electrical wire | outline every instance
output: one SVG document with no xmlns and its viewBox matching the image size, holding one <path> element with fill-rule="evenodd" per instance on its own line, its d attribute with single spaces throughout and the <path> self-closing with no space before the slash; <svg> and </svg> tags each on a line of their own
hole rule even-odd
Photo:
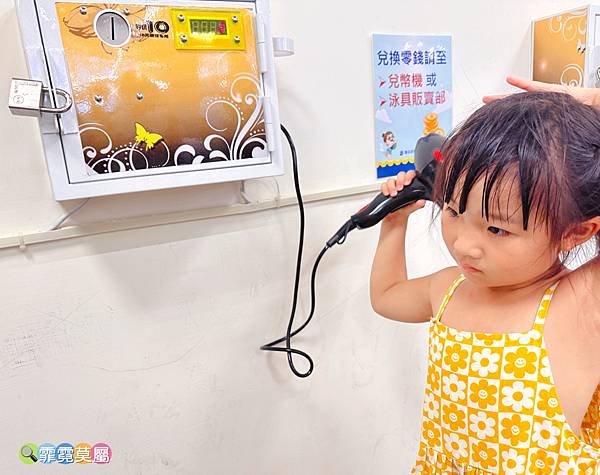
<svg viewBox="0 0 600 475">
<path fill-rule="evenodd" d="M 50 227 L 50 231 L 58 230 L 64 222 L 84 206 L 90 199 L 91 198 L 87 198 L 80 203 L 76 206 L 70 211 L 65 214 L 58 219 L 55 224 L 54 224 Z"/>
<path fill-rule="evenodd" d="M 285 127 L 281 124 L 281 129 L 287 140 L 291 151 L 295 189 L 299 207 L 300 219 L 300 229 L 296 265 L 293 298 L 291 312 L 285 336 L 264 345 L 260 347 L 261 350 L 287 353 L 288 364 L 292 372 L 297 376 L 301 378 L 306 378 L 311 374 L 314 368 L 314 363 L 311 357 L 305 352 L 297 349 L 291 348 L 291 339 L 306 327 L 311 320 L 314 314 L 316 306 L 316 294 L 315 290 L 317 269 L 320 262 L 326 251 L 334 244 L 342 244 L 345 240 L 348 233 L 352 228 L 350 223 L 338 232 L 339 238 L 333 241 L 331 239 L 324 248 L 320 252 L 313 266 L 311 274 L 311 307 L 309 315 L 304 323 L 298 328 L 292 331 L 297 306 L 300 276 L 302 258 L 304 242 L 305 217 L 304 206 L 300 188 L 297 163 L 297 154 L 293 139 Z M 300 372 L 296 367 L 293 360 L 293 355 L 297 355 L 305 358 L 309 366 L 305 372 Z M 279 346 L 275 346 L 285 341 L 285 347 Z"/>
<path fill-rule="evenodd" d="M 251 202 L 247 196 L 246 193 L 245 184 L 245 180 L 241 180 L 243 181 L 240 181 L 240 188 L 239 192 L 244 204 L 250 204 Z"/>
</svg>

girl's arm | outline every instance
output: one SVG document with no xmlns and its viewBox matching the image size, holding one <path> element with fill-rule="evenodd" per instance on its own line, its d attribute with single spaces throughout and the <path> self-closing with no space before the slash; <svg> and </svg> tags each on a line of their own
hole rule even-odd
<svg viewBox="0 0 600 475">
<path fill-rule="evenodd" d="M 390 319 L 414 323 L 427 321 L 431 318 L 433 306 L 438 304 L 440 292 L 444 292 L 451 281 L 450 276 L 457 276 L 456 268 L 445 269 L 437 273 L 414 279 L 407 280 L 405 252 L 405 240 L 408 217 L 412 212 L 424 206 L 424 200 L 419 201 L 399 210 L 385 218 L 382 223 L 379 240 L 372 267 L 370 283 L 370 293 L 372 308 L 380 315 Z M 414 177 L 414 171 L 406 174 L 401 172 L 395 180 L 390 180 L 382 186 L 382 193 L 394 195 L 406 185 L 410 183 Z"/>
</svg>

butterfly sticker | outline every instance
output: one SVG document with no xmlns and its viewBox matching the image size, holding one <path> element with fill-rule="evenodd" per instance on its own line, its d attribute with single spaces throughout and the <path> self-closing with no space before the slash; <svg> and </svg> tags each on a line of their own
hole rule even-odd
<svg viewBox="0 0 600 475">
<path fill-rule="evenodd" d="M 135 139 L 137 143 L 146 143 L 146 150 L 153 148 L 156 143 L 163 139 L 163 138 L 160 134 L 148 132 L 144 127 L 144 126 L 136 122 L 135 124 L 136 130 L 136 135 Z"/>
</svg>

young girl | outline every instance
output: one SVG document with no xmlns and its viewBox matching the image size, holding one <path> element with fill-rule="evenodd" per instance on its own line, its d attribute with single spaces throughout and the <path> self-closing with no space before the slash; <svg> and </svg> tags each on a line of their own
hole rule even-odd
<svg viewBox="0 0 600 475">
<path fill-rule="evenodd" d="M 425 204 L 422 200 L 387 217 L 383 222 L 371 276 L 371 298 L 373 309 L 384 317 L 405 322 L 430 322 L 428 368 L 418 459 L 412 473 L 439 474 L 600 474 L 600 261 L 597 242 L 600 229 L 600 112 L 560 92 L 519 93 L 484 105 L 447 139 L 442 150 L 443 161 L 436 177 L 434 200 L 440 207 L 443 239 L 457 265 L 425 277 L 407 280 L 404 249 L 408 215 Z M 584 242 L 594 243 L 594 258 L 571 272 L 565 265 Z M 382 186 L 383 193 L 394 195 L 413 180 L 414 172 L 401 173 Z"/>
</svg>

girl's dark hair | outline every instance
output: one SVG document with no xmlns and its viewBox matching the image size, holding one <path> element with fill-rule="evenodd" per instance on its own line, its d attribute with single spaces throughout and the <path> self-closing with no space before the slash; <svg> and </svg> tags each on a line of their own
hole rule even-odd
<svg viewBox="0 0 600 475">
<path fill-rule="evenodd" d="M 452 132 L 442 147 L 443 160 L 436 174 L 433 200 L 441 209 L 457 192 L 458 213 L 464 212 L 469 192 L 481 177 L 484 181 L 482 209 L 486 220 L 490 218 L 490 200 L 500 197 L 498 191 L 505 183 L 512 187 L 514 179 L 519 188 L 524 231 L 530 226 L 546 226 L 552 244 L 558 250 L 565 233 L 575 225 L 600 214 L 600 111 L 582 103 L 565 93 L 549 92 L 516 93 L 483 106 Z M 598 256 L 599 242 L 596 235 L 594 256 Z M 562 266 L 570 254 L 566 254 L 557 267 Z M 456 190 L 458 180 L 461 188 Z M 557 273 L 552 268 L 549 273 Z"/>
</svg>

